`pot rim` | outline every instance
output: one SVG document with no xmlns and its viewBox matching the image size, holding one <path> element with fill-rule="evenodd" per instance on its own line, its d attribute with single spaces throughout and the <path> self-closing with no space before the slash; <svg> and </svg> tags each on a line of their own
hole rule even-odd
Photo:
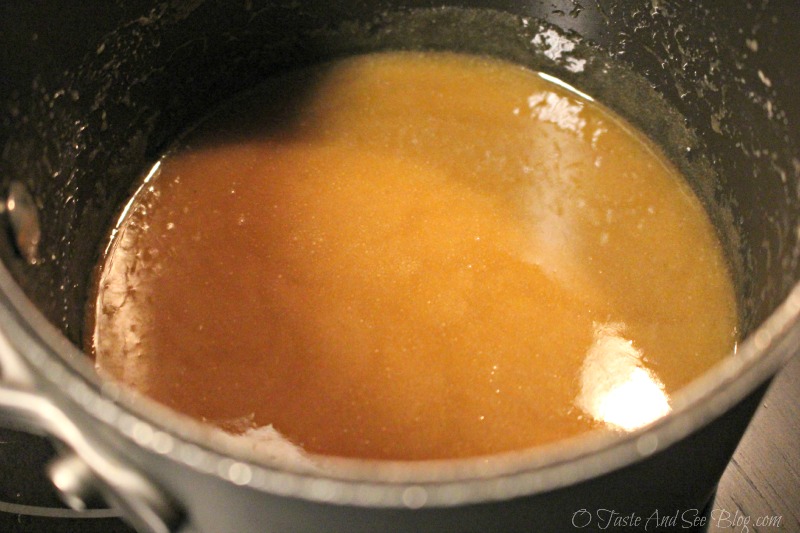
<svg viewBox="0 0 800 533">
<path fill-rule="evenodd" d="M 322 458 L 316 471 L 261 456 L 225 435 L 112 382 L 103 380 L 94 370 L 88 358 L 42 315 L 2 264 L 0 268 L 0 306 L 5 312 L 0 326 L 35 374 L 36 380 L 60 390 L 68 401 L 89 415 L 94 422 L 110 429 L 146 453 L 161 455 L 185 467 L 209 474 L 234 484 L 273 494 L 335 504 L 390 507 L 448 506 L 503 499 L 545 492 L 577 483 L 629 465 L 666 448 L 714 420 L 772 377 L 791 356 L 800 339 L 800 283 L 795 284 L 789 294 L 764 322 L 739 344 L 738 349 L 674 395 L 672 412 L 647 426 L 623 435 L 595 433 L 529 449 L 476 458 L 412 462 Z"/>
</svg>

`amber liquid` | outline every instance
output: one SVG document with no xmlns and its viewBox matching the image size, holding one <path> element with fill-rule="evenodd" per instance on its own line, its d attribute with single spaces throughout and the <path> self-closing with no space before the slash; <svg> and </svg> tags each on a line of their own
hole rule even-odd
<svg viewBox="0 0 800 533">
<path fill-rule="evenodd" d="M 115 231 L 99 277 L 97 301 L 90 316 L 90 341 L 99 371 L 179 411 L 237 434 L 269 425 L 306 452 L 359 458 L 424 459 L 475 456 L 549 443 L 602 427 L 627 432 L 668 413 L 672 394 L 730 352 L 736 340 L 737 307 L 722 251 L 703 208 L 676 170 L 642 137 L 603 107 L 529 70 L 496 60 L 442 53 L 388 53 L 356 57 L 281 76 L 215 112 L 168 153 L 132 199 Z"/>
</svg>

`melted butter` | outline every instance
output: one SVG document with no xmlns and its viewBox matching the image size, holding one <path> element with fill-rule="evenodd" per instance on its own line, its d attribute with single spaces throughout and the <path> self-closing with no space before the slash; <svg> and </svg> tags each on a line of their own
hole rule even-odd
<svg viewBox="0 0 800 533">
<path fill-rule="evenodd" d="M 307 452 L 364 458 L 421 459 L 475 456 L 547 443 L 599 428 L 627 431 L 643 426 L 670 411 L 670 395 L 731 351 L 736 340 L 736 307 L 721 248 L 701 205 L 671 165 L 625 123 L 592 100 L 545 75 L 495 60 L 441 53 L 388 53 L 357 57 L 281 76 L 215 112 L 159 162 L 123 212 L 102 265 L 88 342 L 100 371 L 175 409 L 235 433 L 273 429 Z"/>
</svg>

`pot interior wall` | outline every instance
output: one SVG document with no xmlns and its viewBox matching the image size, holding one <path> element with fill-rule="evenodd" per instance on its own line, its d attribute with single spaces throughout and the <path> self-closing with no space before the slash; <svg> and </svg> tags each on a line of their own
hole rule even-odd
<svg viewBox="0 0 800 533">
<path fill-rule="evenodd" d="M 710 2 L 549 2 L 466 1 L 446 9 L 433 2 L 202 2 L 135 2 L 97 4 L 5 2 L 0 7 L 0 79 L 0 178 L 5 192 L 12 181 L 25 184 L 38 203 L 42 232 L 38 264 L 28 264 L 16 250 L 6 216 L 0 250 L 3 262 L 37 307 L 77 345 L 82 343 L 85 306 L 90 295 L 92 274 L 109 230 L 135 183 L 175 137 L 214 105 L 279 70 L 343 54 L 376 49 L 450 49 L 495 55 L 554 73 L 599 98 L 657 140 L 690 180 L 708 207 L 726 247 L 739 294 L 745 334 L 770 314 L 798 279 L 798 225 L 800 214 L 800 161 L 795 158 L 800 106 L 791 93 L 800 80 L 791 52 L 800 48 L 788 6 L 751 7 Z M 546 53 L 549 43 L 536 40 L 539 19 L 587 39 L 571 53 L 595 66 L 584 73 L 571 72 Z M 530 18 L 527 24 L 509 15 L 460 8 L 488 8 Z M 614 89 L 624 79 L 624 91 Z"/>
</svg>

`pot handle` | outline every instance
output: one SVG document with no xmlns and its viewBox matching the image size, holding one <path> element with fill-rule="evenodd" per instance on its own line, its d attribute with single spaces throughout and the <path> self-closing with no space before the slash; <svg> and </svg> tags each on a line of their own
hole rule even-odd
<svg viewBox="0 0 800 533">
<path fill-rule="evenodd" d="M 48 474 L 66 503 L 75 510 L 85 510 L 88 504 L 101 499 L 121 512 L 125 520 L 140 533 L 172 533 L 179 530 L 184 522 L 184 517 L 175 504 L 159 489 L 137 472 L 104 455 L 93 446 L 74 422 L 52 401 L 34 391 L 30 371 L 5 334 L 0 329 L 0 424 L 10 428 L 54 438 L 65 444 L 68 451 L 63 453 L 48 466 Z"/>
</svg>

